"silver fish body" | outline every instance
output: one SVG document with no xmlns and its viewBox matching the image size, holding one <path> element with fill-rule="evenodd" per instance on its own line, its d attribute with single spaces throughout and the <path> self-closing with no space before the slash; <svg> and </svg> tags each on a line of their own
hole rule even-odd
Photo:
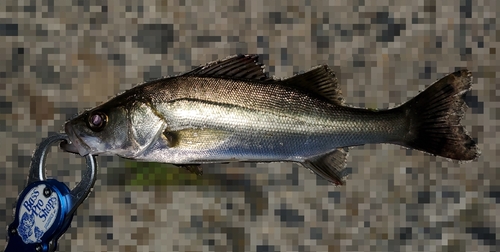
<svg viewBox="0 0 500 252">
<path fill-rule="evenodd" d="M 64 149 L 84 155 L 89 154 L 113 154 L 132 159 L 185 165 L 237 161 L 288 161 L 299 162 L 335 184 L 343 184 L 343 172 L 348 147 L 370 143 L 393 143 L 455 159 L 476 159 L 480 151 L 458 123 L 466 108 L 461 95 L 470 88 L 470 72 L 464 71 L 447 76 L 444 84 L 435 83 L 437 91 L 425 91 L 412 101 L 393 109 L 385 110 L 370 110 L 345 106 L 334 74 L 325 66 L 319 66 L 303 74 L 282 80 L 268 79 L 254 55 L 239 55 L 203 66 L 181 76 L 166 78 L 145 83 L 129 90 L 67 122 L 64 127 L 73 143 L 64 145 Z M 428 147 L 422 142 L 423 134 L 436 137 L 439 141 Z M 424 101 L 437 103 L 433 105 L 423 104 Z M 432 110 L 425 113 L 424 106 Z"/>
</svg>

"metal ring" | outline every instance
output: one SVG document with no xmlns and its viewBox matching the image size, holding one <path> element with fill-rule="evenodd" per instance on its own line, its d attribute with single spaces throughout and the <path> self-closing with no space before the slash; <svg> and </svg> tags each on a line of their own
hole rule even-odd
<svg viewBox="0 0 500 252">
<path fill-rule="evenodd" d="M 63 141 L 69 141 L 68 135 L 62 134 L 56 134 L 51 136 L 50 136 L 43 140 L 33 154 L 31 161 L 30 170 L 27 183 L 28 184 L 38 181 L 42 181 L 46 180 L 46 174 L 45 163 L 48 152 L 53 144 Z M 75 210 L 87 197 L 95 184 L 97 168 L 95 157 L 91 155 L 87 155 L 84 157 L 86 160 L 86 170 L 82 177 L 82 179 L 71 191 L 70 195 L 72 199 L 73 210 Z"/>
</svg>

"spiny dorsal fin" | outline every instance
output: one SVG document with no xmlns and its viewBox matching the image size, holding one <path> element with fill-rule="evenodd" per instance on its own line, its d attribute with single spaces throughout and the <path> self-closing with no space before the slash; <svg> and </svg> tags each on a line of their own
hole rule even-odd
<svg viewBox="0 0 500 252">
<path fill-rule="evenodd" d="M 335 104 L 342 105 L 344 101 L 341 91 L 339 87 L 338 81 L 333 71 L 326 65 L 320 65 L 304 73 L 283 80 L 284 84 L 302 89 L 313 93 L 321 96 L 327 99 Z"/>
<path fill-rule="evenodd" d="M 240 79 L 263 80 L 268 80 L 269 78 L 265 73 L 263 64 L 258 62 L 258 55 L 246 55 L 238 54 L 240 55 L 231 56 L 225 59 L 215 61 L 199 67 L 186 73 L 182 76 L 214 77 L 220 77 Z"/>
<path fill-rule="evenodd" d="M 345 183 L 346 172 L 345 167 L 348 154 L 348 148 L 339 148 L 324 155 L 318 156 L 308 159 L 301 164 L 305 167 L 311 170 L 321 177 L 336 185 L 344 185 Z"/>
</svg>

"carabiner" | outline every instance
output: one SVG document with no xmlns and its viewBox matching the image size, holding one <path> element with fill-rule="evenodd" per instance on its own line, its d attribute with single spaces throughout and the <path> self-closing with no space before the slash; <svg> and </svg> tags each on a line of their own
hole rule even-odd
<svg viewBox="0 0 500 252">
<path fill-rule="evenodd" d="M 61 134 L 56 134 L 43 140 L 35 151 L 32 157 L 26 188 L 20 194 L 17 202 L 14 220 L 8 227 L 9 240 L 6 246 L 5 252 L 15 251 L 38 252 L 55 251 L 57 248 L 57 241 L 66 231 L 70 225 L 74 214 L 76 210 L 88 196 L 92 189 L 96 180 L 97 164 L 94 156 L 90 155 L 85 156 L 86 162 L 86 170 L 80 182 L 71 191 L 65 184 L 54 179 L 47 179 L 46 175 L 45 162 L 47 154 L 53 144 L 63 141 L 69 141 L 67 135 Z"/>
</svg>

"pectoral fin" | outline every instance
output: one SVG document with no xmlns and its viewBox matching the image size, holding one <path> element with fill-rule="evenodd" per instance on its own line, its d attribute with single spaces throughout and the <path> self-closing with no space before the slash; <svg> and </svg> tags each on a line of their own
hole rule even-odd
<svg viewBox="0 0 500 252">
<path fill-rule="evenodd" d="M 323 178 L 336 185 L 344 185 L 346 176 L 344 167 L 345 168 L 348 152 L 348 148 L 339 148 L 332 152 L 328 153 L 324 155 L 318 156 L 308 159 L 301 164 L 305 167 L 313 171 L 318 175 Z"/>
<path fill-rule="evenodd" d="M 227 131 L 214 129 L 191 128 L 189 129 L 185 129 L 174 131 L 168 129 L 163 132 L 163 137 L 166 143 L 169 148 L 176 148 L 188 150 L 201 150 L 206 149 L 213 148 L 224 143 L 230 135 L 231 133 Z"/>
</svg>

